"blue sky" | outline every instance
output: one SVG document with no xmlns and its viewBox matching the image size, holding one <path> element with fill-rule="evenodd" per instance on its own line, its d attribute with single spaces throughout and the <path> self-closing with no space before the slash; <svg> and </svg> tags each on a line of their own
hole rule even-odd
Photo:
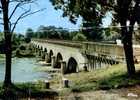
<svg viewBox="0 0 140 100">
<path fill-rule="evenodd" d="M 33 15 L 27 17 L 22 20 L 18 23 L 16 28 L 15 31 L 15 32 L 19 33 L 23 33 L 23 34 L 25 33 L 27 28 L 31 28 L 36 31 L 39 26 L 42 25 L 47 26 L 51 25 L 55 25 L 57 27 L 62 27 L 70 29 L 78 29 L 80 26 L 81 21 L 79 20 L 76 25 L 72 24 L 68 19 L 69 18 L 64 18 L 60 15 L 62 15 L 62 11 L 58 10 L 60 11 L 56 11 L 53 7 L 49 1 L 50 0 L 38 0 L 38 4 L 33 4 L 32 7 L 32 11 L 35 11 L 43 8 L 47 8 L 44 11 L 37 13 Z M 20 11 L 17 12 L 20 13 Z M 16 18 L 16 16 L 13 17 Z M 16 15 L 18 15 L 17 13 Z"/>
<path fill-rule="evenodd" d="M 31 5 L 32 11 L 36 11 L 43 8 L 47 8 L 44 11 L 36 13 L 36 14 L 29 16 L 19 21 L 19 23 L 18 23 L 16 28 L 15 31 L 17 33 L 25 34 L 25 33 L 27 29 L 28 28 L 32 28 L 35 32 L 39 26 L 42 25 L 46 26 L 53 25 L 57 27 L 61 27 L 69 29 L 75 29 L 73 30 L 77 29 L 76 30 L 80 28 L 81 22 L 81 18 L 78 20 L 76 25 L 71 23 L 67 17 L 62 17 L 62 12 L 63 11 L 59 10 L 56 11 L 52 5 L 49 0 L 38 0 L 37 3 L 38 4 L 33 4 Z M 106 27 L 111 23 L 111 15 L 108 13 L 106 18 L 103 19 L 103 26 L 107 26 Z M 14 22 L 17 17 L 24 11 L 20 9 L 18 10 L 17 11 L 13 17 L 12 22 Z M 10 9 L 11 11 L 14 8 L 15 4 L 11 4 Z M 28 9 L 29 6 L 25 6 L 23 7 Z"/>
</svg>

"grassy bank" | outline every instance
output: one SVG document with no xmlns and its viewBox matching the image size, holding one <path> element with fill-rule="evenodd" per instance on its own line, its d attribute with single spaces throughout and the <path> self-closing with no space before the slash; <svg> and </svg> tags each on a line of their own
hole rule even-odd
<svg viewBox="0 0 140 100">
<path fill-rule="evenodd" d="M 65 75 L 63 76 L 66 78 L 69 80 L 70 80 L 70 88 L 66 89 L 64 89 L 61 92 L 62 95 L 67 93 L 70 92 L 81 92 L 97 90 L 102 90 L 115 89 L 125 87 L 133 86 L 137 84 L 140 84 L 140 69 L 140 65 L 136 65 L 136 71 L 137 69 L 136 76 L 135 74 L 132 78 L 128 77 L 125 65 L 119 64 L 120 65 L 115 65 L 110 67 L 96 70 L 88 72 L 83 72 L 71 74 Z M 58 89 L 58 85 L 56 84 L 60 83 L 60 81 L 61 75 L 56 75 L 54 79 L 51 81 L 54 86 L 57 86 Z"/>
<path fill-rule="evenodd" d="M 125 65 L 119 64 L 120 65 L 116 65 L 109 67 L 101 69 L 94 70 L 89 72 L 82 72 L 64 75 L 63 77 L 60 73 L 61 72 L 53 73 L 52 74 L 52 80 L 50 80 L 50 89 L 45 89 L 45 84 L 43 81 L 39 81 L 34 83 L 15 83 L 15 87 L 17 88 L 13 88 L 11 93 L 13 94 L 14 92 L 15 97 L 22 98 L 29 98 L 27 97 L 36 98 L 45 98 L 49 97 L 53 98 L 61 96 L 66 96 L 74 92 L 86 92 L 98 90 L 105 90 L 122 88 L 127 87 L 135 86 L 140 84 L 140 64 L 136 65 L 136 73 L 132 78 L 128 77 L 126 67 Z M 69 88 L 61 88 L 62 84 L 62 77 L 65 78 L 66 78 L 70 81 Z M 0 84 L 0 97 L 5 96 L 4 94 L 8 95 L 9 91 L 5 93 L 5 92 L 2 87 L 2 84 Z M 44 72 L 44 69 L 40 69 L 43 70 Z"/>
<path fill-rule="evenodd" d="M 28 98 L 37 98 L 35 99 L 40 98 L 46 98 L 50 100 L 54 100 L 54 98 L 58 96 L 58 93 L 55 91 L 51 89 L 46 89 L 45 87 L 45 83 L 40 81 L 41 82 L 27 83 L 16 83 L 12 86 L 10 87 L 12 88 L 5 88 L 5 89 L 2 87 L 2 83 L 0 83 L 0 99 L 9 100 L 17 100 L 21 99 L 24 100 L 25 97 L 25 100 Z"/>
</svg>

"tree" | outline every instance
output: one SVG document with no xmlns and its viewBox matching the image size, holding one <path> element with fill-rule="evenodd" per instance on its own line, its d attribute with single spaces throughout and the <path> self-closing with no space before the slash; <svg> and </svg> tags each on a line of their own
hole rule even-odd
<svg viewBox="0 0 140 100">
<path fill-rule="evenodd" d="M 26 32 L 25 37 L 28 38 L 32 38 L 34 36 L 34 32 L 33 29 L 29 28 L 26 30 Z"/>
<path fill-rule="evenodd" d="M 69 39 L 69 32 L 66 30 L 60 27 L 58 28 L 54 26 L 43 26 L 41 25 L 38 29 L 36 33 L 35 34 L 36 39 L 37 38 L 41 38 L 54 39 Z"/>
<path fill-rule="evenodd" d="M 74 36 L 75 37 L 79 32 L 80 31 L 74 31 L 70 32 L 70 40 L 72 40 Z"/>
<path fill-rule="evenodd" d="M 117 26 L 116 23 L 112 22 L 111 26 L 110 24 L 108 28 L 104 28 L 103 31 L 104 34 L 102 34 L 103 36 L 103 40 L 104 40 L 107 41 L 105 40 L 110 41 L 116 41 L 117 39 L 121 39 L 120 28 L 116 27 L 111 27 L 113 26 Z"/>
<path fill-rule="evenodd" d="M 75 36 L 74 36 L 72 40 L 77 41 L 86 41 L 87 40 L 85 36 L 84 35 L 84 34 L 79 33 Z"/>
<path fill-rule="evenodd" d="M 30 15 L 40 11 L 40 10 L 33 12 L 31 12 L 31 10 L 30 6 L 24 9 L 23 8 L 23 6 L 28 5 L 34 3 L 34 0 L 0 0 L 0 4 L 1 14 L 0 19 L 2 19 L 1 22 L 2 20 L 2 24 L 4 27 L 3 31 L 4 30 L 5 43 L 5 47 L 6 63 L 5 77 L 4 82 L 4 87 L 8 87 L 11 86 L 12 82 L 11 81 L 11 65 L 12 61 L 11 63 L 12 49 L 11 41 L 12 37 L 12 33 L 13 33 L 15 28 L 16 28 L 17 23 L 22 19 Z M 15 18 L 16 11 L 19 9 L 24 10 L 21 13 L 15 21 L 16 22 L 13 22 L 14 18 L 13 20 L 13 15 Z M 11 4 L 13 6 L 14 4 L 14 9 L 12 6 L 11 8 Z"/>
<path fill-rule="evenodd" d="M 63 10 L 63 15 L 61 16 L 65 17 L 69 17 L 69 20 L 73 23 L 75 24 L 77 20 L 77 18 L 81 16 L 83 19 L 82 18 L 83 24 L 83 28 L 82 32 L 88 39 L 93 40 L 93 39 L 98 40 L 96 39 L 100 40 L 102 39 L 101 34 L 102 30 L 99 28 L 97 28 L 101 26 L 103 16 L 102 16 L 104 13 L 103 9 L 101 9 L 100 5 L 93 0 L 50 0 L 53 6 L 54 6 L 56 10 L 59 9 Z"/>
<path fill-rule="evenodd" d="M 89 39 L 87 40 L 91 40 L 98 41 L 103 39 L 102 34 L 102 28 L 100 28 L 101 26 L 101 22 L 97 21 L 97 20 L 96 18 L 96 20 L 92 20 L 91 22 L 87 21 L 84 21 L 83 24 L 82 29 L 82 33 Z M 99 20 L 103 19 L 100 17 L 100 19 L 98 19 L 98 21 Z"/>
<path fill-rule="evenodd" d="M 97 19 L 104 16 L 108 11 L 111 12 L 115 12 L 113 13 L 114 19 L 114 21 L 120 24 L 121 30 L 121 36 L 124 48 L 125 55 L 126 59 L 127 67 L 128 74 L 131 76 L 135 73 L 135 69 L 133 57 L 132 39 L 132 35 L 135 22 L 140 23 L 140 2 L 139 0 L 50 0 L 56 9 L 62 9 L 63 11 L 63 16 L 67 16 L 69 17 L 71 21 L 75 23 L 77 17 L 82 16 L 83 19 L 90 22 L 91 22 L 93 18 L 95 20 Z M 128 21 L 130 23 L 128 27 L 127 25 Z"/>
<path fill-rule="evenodd" d="M 117 2 L 114 2 L 113 9 L 116 14 L 114 14 L 116 21 L 117 22 L 120 24 L 121 28 L 121 36 L 124 48 L 125 56 L 126 58 L 127 68 L 128 73 L 131 77 L 134 73 L 135 75 L 135 68 L 133 56 L 133 49 L 132 36 L 134 29 L 134 25 L 137 21 L 138 25 L 140 22 L 140 13 L 139 15 L 140 9 L 140 1 L 138 0 L 117 0 Z M 129 26 L 127 26 L 127 24 L 129 21 Z M 110 5 L 109 2 L 108 4 Z"/>
</svg>

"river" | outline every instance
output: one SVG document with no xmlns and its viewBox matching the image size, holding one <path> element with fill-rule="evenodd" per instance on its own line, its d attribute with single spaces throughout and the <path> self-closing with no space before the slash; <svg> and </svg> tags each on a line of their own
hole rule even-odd
<svg viewBox="0 0 140 100">
<path fill-rule="evenodd" d="M 47 72 L 42 72 L 35 70 L 38 66 L 39 67 L 41 66 L 36 62 L 36 58 L 13 58 L 12 61 L 12 81 L 15 82 L 33 82 L 39 80 L 45 80 L 49 78 L 50 77 L 49 74 L 45 73 Z M 3 81 L 4 80 L 5 70 L 5 62 L 0 62 L 0 81 Z"/>
</svg>

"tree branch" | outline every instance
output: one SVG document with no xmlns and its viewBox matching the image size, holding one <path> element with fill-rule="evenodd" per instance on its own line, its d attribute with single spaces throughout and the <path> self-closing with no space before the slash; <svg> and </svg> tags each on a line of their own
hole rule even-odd
<svg viewBox="0 0 140 100">
<path fill-rule="evenodd" d="M 30 4 L 28 3 L 33 3 L 39 0 L 9 0 L 9 2 L 13 3 L 11 2 L 23 3 Z"/>
<path fill-rule="evenodd" d="M 21 4 L 22 3 L 18 3 L 15 7 L 10 16 L 9 19 L 10 20 L 17 9 Z"/>
<path fill-rule="evenodd" d="M 4 23 L 0 23 L 2 25 L 4 25 Z"/>
<path fill-rule="evenodd" d="M 38 10 L 27 14 L 23 16 L 22 15 L 22 19 L 30 15 L 32 15 L 39 12 L 43 11 L 47 8 L 43 8 L 43 9 Z"/>
<path fill-rule="evenodd" d="M 32 12 L 29 12 L 32 10 L 30 9 L 21 14 L 17 19 L 14 24 L 13 28 L 11 29 L 11 33 L 13 33 L 14 29 L 15 29 L 17 24 L 19 21 L 20 20 L 28 16 L 32 15 L 41 11 L 46 10 L 44 9 L 46 8 L 42 9 Z"/>
<path fill-rule="evenodd" d="M 27 1 L 23 0 L 12 0 L 8 2 L 17 2 L 17 4 L 11 14 L 9 18 L 9 21 L 11 19 L 15 12 L 16 12 L 17 8 L 22 8 L 22 6 L 28 4 L 34 3 L 38 0 L 31 0 Z M 27 10 L 26 9 L 26 11 L 27 11 Z"/>
<path fill-rule="evenodd" d="M 22 17 L 26 14 L 32 10 L 30 9 L 26 11 L 19 16 L 15 22 L 15 23 L 12 29 L 11 28 L 11 32 L 12 34 L 19 20 L 23 18 Z"/>
</svg>

